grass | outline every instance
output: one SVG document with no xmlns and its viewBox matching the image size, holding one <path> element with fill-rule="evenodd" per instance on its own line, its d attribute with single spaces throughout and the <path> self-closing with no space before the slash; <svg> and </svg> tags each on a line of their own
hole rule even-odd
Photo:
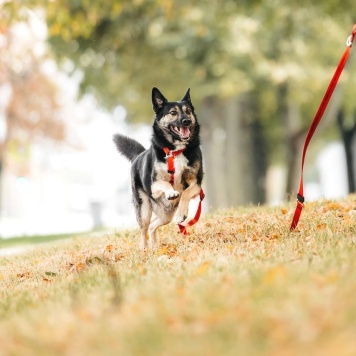
<svg viewBox="0 0 356 356">
<path fill-rule="evenodd" d="M 286 205 L 281 208 L 253 207 L 219 212 L 203 218 L 190 232 L 188 238 L 178 235 L 174 224 L 160 229 L 161 245 L 157 252 L 138 252 L 138 230 L 92 237 L 77 237 L 38 247 L 25 254 L 0 259 L 0 355 L 305 355 L 356 355 L 356 195 L 338 202 L 327 201 L 307 203 L 297 232 L 289 233 L 288 228 L 295 205 Z"/>
<path fill-rule="evenodd" d="M 0 249 L 4 248 L 21 246 L 25 245 L 29 245 L 45 243 L 51 242 L 64 239 L 71 238 L 76 235 L 83 235 L 81 234 L 57 234 L 53 235 L 47 235 L 23 236 L 7 238 L 1 238 L 0 236 Z"/>
</svg>

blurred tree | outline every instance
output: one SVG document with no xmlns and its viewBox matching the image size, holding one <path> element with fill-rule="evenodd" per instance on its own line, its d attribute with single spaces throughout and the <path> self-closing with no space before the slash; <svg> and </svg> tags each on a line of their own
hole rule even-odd
<svg viewBox="0 0 356 356">
<path fill-rule="evenodd" d="M 19 23 L 8 28 L 4 26 L 0 26 L 0 48 L 1 52 L 0 61 L 0 121 L 1 129 L 0 152 L 0 181 L 3 168 L 10 169 L 13 174 L 25 177 L 28 173 L 28 156 L 31 143 L 36 139 L 46 139 L 61 141 L 65 139 L 65 130 L 64 125 L 58 114 L 57 89 L 53 82 L 44 72 L 42 67 L 45 56 L 39 54 L 43 52 L 28 32 L 32 30 L 25 24 Z M 26 40 L 22 37 L 24 33 L 29 36 Z"/>
<path fill-rule="evenodd" d="M 356 168 L 355 164 L 356 160 L 356 152 L 353 151 L 353 149 L 356 145 L 355 139 L 356 135 L 356 113 L 353 114 L 353 123 L 349 128 L 345 123 L 345 116 L 344 111 L 340 110 L 337 117 L 338 125 L 340 133 L 343 143 L 345 151 L 347 167 L 347 171 L 349 188 L 350 193 L 356 193 Z"/>
<path fill-rule="evenodd" d="M 272 161 L 283 161 L 288 167 L 287 193 L 297 189 L 298 174 L 299 154 L 305 133 L 336 65 L 352 24 L 352 15 L 356 10 L 356 2 L 348 0 L 341 4 L 335 0 L 313 4 L 305 0 L 286 2 L 279 0 L 232 1 L 182 0 L 178 5 L 171 0 L 100 1 L 96 0 L 59 0 L 50 2 L 42 0 L 25 0 L 6 4 L 8 13 L 19 13 L 18 9 L 35 5 L 45 7 L 51 43 L 60 61 L 72 70 L 79 68 L 84 72 L 83 91 L 94 92 L 104 106 L 111 108 L 123 104 L 128 110 L 128 121 L 151 121 L 150 92 L 153 85 L 162 88 L 169 98 L 174 99 L 190 85 L 193 89 L 192 93 L 203 125 L 209 202 L 214 206 L 226 206 L 244 203 L 264 201 L 264 182 L 267 166 Z M 350 71 L 348 80 L 339 86 L 324 120 L 324 127 L 335 118 L 338 107 L 347 106 L 349 111 L 355 109 L 355 101 L 345 101 L 355 95 L 355 71 Z M 68 65 L 68 58 L 73 62 L 74 66 Z"/>
</svg>

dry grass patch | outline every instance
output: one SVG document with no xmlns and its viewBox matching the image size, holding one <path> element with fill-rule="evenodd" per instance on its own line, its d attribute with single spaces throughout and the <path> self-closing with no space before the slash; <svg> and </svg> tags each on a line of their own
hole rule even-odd
<svg viewBox="0 0 356 356">
<path fill-rule="evenodd" d="M 307 204 L 297 232 L 287 232 L 295 204 L 280 208 L 254 207 L 220 212 L 206 217 L 185 237 L 178 234 L 173 224 L 160 230 L 160 248 L 155 252 L 143 253 L 137 250 L 139 232 L 135 231 L 92 237 L 80 237 L 40 247 L 21 255 L 2 258 L 0 264 L 0 354 L 9 355 L 227 355 L 245 354 L 299 355 L 307 352 L 317 355 L 356 355 L 356 197 L 352 196 L 345 200 L 336 202 L 326 201 Z"/>
</svg>

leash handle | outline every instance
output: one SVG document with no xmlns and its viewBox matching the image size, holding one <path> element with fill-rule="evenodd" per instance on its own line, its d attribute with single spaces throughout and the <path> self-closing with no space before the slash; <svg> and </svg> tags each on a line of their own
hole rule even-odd
<svg viewBox="0 0 356 356">
<path fill-rule="evenodd" d="M 290 227 L 290 231 L 292 231 L 297 227 L 299 220 L 304 204 L 304 187 L 303 178 L 304 164 L 306 153 L 308 146 L 323 115 L 332 95 L 347 61 L 354 39 L 356 35 L 356 23 L 353 26 L 351 35 L 348 38 L 346 42 L 347 47 L 343 55 L 340 60 L 335 72 L 332 78 L 326 91 L 319 107 L 309 128 L 304 144 L 302 156 L 300 181 L 298 194 L 297 195 L 297 205 L 294 214 L 292 222 Z"/>
<path fill-rule="evenodd" d="M 198 222 L 198 221 L 200 218 L 202 207 L 202 201 L 204 200 L 205 196 L 205 195 L 202 188 L 199 195 L 200 197 L 200 199 L 199 204 L 197 210 L 197 211 L 193 219 L 186 223 L 185 222 L 178 224 L 180 231 L 183 235 L 187 235 L 187 231 L 186 228 L 191 226 Z"/>
</svg>

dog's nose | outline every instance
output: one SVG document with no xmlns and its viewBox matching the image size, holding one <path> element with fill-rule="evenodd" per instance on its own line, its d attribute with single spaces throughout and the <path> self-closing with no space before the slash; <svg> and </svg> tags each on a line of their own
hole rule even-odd
<svg viewBox="0 0 356 356">
<path fill-rule="evenodd" d="M 183 126 L 189 126 L 191 123 L 192 122 L 191 119 L 187 118 L 184 118 L 182 121 Z"/>
</svg>

